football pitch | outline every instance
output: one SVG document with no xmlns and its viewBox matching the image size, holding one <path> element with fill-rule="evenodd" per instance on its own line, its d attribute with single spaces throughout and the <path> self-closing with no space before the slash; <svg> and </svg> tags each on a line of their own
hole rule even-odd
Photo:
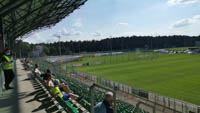
<svg viewBox="0 0 200 113">
<path fill-rule="evenodd" d="M 183 100 L 195 104 L 200 105 L 200 55 L 198 54 L 158 54 L 147 52 L 149 53 L 127 53 L 123 55 L 113 56 L 109 56 L 95 57 L 83 58 L 81 61 L 73 63 L 78 63 L 95 62 L 99 61 L 103 64 L 92 66 L 87 66 L 75 68 L 77 70 L 91 75 L 98 76 L 106 79 L 111 80 L 122 83 L 127 85 L 132 86 L 149 91 L 181 100 Z"/>
</svg>

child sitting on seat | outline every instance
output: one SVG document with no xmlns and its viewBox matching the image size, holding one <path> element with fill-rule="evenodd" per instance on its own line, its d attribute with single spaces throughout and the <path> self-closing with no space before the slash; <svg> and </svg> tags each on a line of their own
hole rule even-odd
<svg viewBox="0 0 200 113">
<path fill-rule="evenodd" d="M 58 80 L 54 80 L 53 82 L 54 84 L 54 88 L 53 86 L 50 90 L 53 95 L 56 96 L 58 95 L 59 97 L 66 101 L 67 100 L 71 97 L 70 96 L 69 94 L 64 94 L 60 91 L 59 86 L 59 81 Z"/>
<path fill-rule="evenodd" d="M 78 97 L 77 95 L 71 93 L 71 92 L 68 86 L 67 86 L 63 83 L 59 83 L 61 82 L 57 79 L 56 79 L 52 82 L 54 83 L 54 87 L 50 89 L 52 90 L 51 91 L 53 95 L 57 95 L 63 99 L 64 100 L 68 100 L 70 98 L 74 100 L 80 101 L 83 97 L 83 96 Z"/>
</svg>

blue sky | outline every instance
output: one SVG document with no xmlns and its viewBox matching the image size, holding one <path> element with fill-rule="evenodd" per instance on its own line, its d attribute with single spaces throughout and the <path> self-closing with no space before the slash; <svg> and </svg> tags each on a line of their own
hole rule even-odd
<svg viewBox="0 0 200 113">
<path fill-rule="evenodd" d="M 98 40 L 110 37 L 122 36 L 139 35 L 154 35 L 152 36 L 161 35 L 200 35 L 200 0 L 89 0 L 86 4 L 79 9 L 74 11 L 74 12 L 53 27 L 41 31 L 37 31 L 31 34 L 26 36 L 27 37 L 24 41 L 32 43 L 39 43 L 44 42 L 48 43 L 58 41 L 57 35 L 61 36 L 61 41 L 80 40 Z"/>
</svg>

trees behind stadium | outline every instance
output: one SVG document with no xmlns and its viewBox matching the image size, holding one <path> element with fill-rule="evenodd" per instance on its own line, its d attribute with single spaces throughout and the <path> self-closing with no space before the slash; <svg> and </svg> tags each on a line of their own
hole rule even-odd
<svg viewBox="0 0 200 113">
<path fill-rule="evenodd" d="M 100 40 L 82 41 L 71 41 L 61 42 L 61 51 L 63 55 L 71 54 L 73 53 L 88 52 L 92 52 L 111 51 L 126 51 L 135 50 L 136 48 L 147 49 L 156 49 L 163 48 L 182 47 L 190 47 L 195 46 L 199 41 L 200 43 L 200 36 L 189 36 L 179 35 L 175 35 L 173 36 L 135 36 L 121 37 L 109 38 Z M 58 55 L 59 53 L 59 43 L 57 42 L 53 43 L 48 43 L 35 44 L 34 46 L 38 45 L 42 45 L 45 47 L 45 51 L 47 55 Z"/>
<path fill-rule="evenodd" d="M 88 52 L 107 51 L 122 51 L 135 50 L 136 48 L 147 49 L 169 48 L 176 47 L 188 47 L 195 46 L 198 41 L 200 41 L 200 36 L 181 36 L 175 35 L 177 36 L 154 36 L 156 37 L 148 36 L 138 36 L 120 37 L 103 39 L 99 41 L 95 40 L 89 41 L 71 41 L 61 42 L 61 49 L 62 53 L 66 54 L 84 52 Z M 48 47 L 50 47 L 50 55 L 53 54 L 52 47 L 56 49 L 57 53 L 59 50 L 59 43 L 57 42 L 58 43 L 44 44 Z"/>
</svg>

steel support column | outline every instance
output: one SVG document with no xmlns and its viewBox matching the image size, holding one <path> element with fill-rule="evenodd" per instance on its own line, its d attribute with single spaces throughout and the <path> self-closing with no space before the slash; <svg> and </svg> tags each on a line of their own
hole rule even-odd
<svg viewBox="0 0 200 113">
<path fill-rule="evenodd" d="M 1 15 L 0 16 L 0 51 L 3 51 L 5 47 L 4 38 L 4 32 L 3 27 L 3 23 Z"/>
</svg>

